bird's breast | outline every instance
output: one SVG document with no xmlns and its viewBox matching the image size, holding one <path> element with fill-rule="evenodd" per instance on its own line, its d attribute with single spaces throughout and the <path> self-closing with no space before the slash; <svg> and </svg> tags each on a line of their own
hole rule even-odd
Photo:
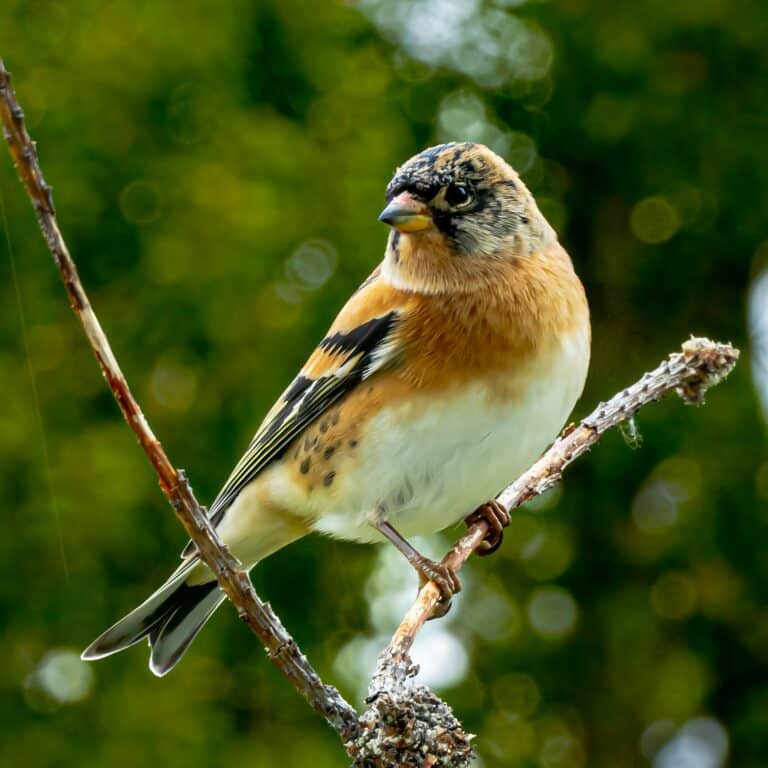
<svg viewBox="0 0 768 768">
<path fill-rule="evenodd" d="M 419 392 L 381 404 L 372 417 L 356 419 L 355 437 L 347 440 L 333 465 L 331 482 L 326 486 L 315 481 L 308 506 L 316 530 L 342 538 L 366 541 L 375 540 L 378 536 L 369 524 L 374 515 L 383 515 L 405 536 L 431 533 L 453 524 L 492 497 L 536 460 L 561 429 L 582 389 L 587 370 L 589 337 L 581 328 L 530 360 L 523 370 L 509 370 L 456 383 L 442 391 Z M 342 406 L 342 419 L 348 404 Z"/>
</svg>

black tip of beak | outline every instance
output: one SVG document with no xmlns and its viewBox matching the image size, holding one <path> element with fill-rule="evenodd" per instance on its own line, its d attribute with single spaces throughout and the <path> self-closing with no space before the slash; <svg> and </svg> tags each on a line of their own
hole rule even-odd
<svg viewBox="0 0 768 768">
<path fill-rule="evenodd" d="M 391 200 L 378 216 L 379 221 L 388 225 L 393 226 L 405 219 L 417 213 L 413 203 L 407 204 L 397 198 Z"/>
<path fill-rule="evenodd" d="M 433 222 L 428 210 L 422 203 L 405 202 L 395 199 L 382 211 L 378 218 L 382 222 L 403 233 L 410 233 L 432 228 Z"/>
</svg>

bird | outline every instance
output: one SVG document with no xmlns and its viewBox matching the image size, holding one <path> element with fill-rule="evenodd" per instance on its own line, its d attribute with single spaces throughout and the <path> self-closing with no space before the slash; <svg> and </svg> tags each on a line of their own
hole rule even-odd
<svg viewBox="0 0 768 768">
<path fill-rule="evenodd" d="M 409 541 L 412 536 L 433 534 L 462 521 L 488 520 L 489 532 L 483 548 L 496 549 L 509 516 L 493 497 L 538 458 L 563 427 L 583 389 L 589 365 L 591 334 L 587 298 L 570 258 L 517 172 L 489 147 L 473 142 L 453 142 L 426 148 L 397 168 L 386 189 L 386 206 L 378 218 L 390 228 L 383 260 L 353 293 L 303 367 L 270 410 L 207 513 L 220 538 L 249 570 L 268 556 L 312 532 L 363 543 L 391 541 L 424 580 L 436 582 L 444 608 L 461 586 L 453 570 L 422 555 Z M 86 661 L 106 657 L 147 639 L 150 646 L 150 670 L 160 677 L 174 667 L 225 596 L 191 541 L 182 553 L 182 562 L 163 585 L 134 610 L 103 633 L 81 655 Z"/>
</svg>

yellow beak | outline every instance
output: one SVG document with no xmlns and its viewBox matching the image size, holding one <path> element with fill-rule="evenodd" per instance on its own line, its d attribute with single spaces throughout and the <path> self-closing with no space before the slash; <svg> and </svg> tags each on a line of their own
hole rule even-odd
<svg viewBox="0 0 768 768">
<path fill-rule="evenodd" d="M 427 205 L 417 200 L 409 192 L 404 192 L 391 200 L 379 216 L 379 220 L 387 224 L 402 233 L 410 233 L 425 230 L 433 227 L 434 223 Z"/>
</svg>

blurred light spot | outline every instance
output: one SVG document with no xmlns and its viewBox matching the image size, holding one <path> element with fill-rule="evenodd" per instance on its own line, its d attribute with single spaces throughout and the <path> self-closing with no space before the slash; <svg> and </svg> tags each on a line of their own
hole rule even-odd
<svg viewBox="0 0 768 768">
<path fill-rule="evenodd" d="M 534 760 L 535 749 L 537 745 L 536 732 L 533 724 L 526 720 L 518 718 L 512 719 L 501 713 L 497 713 L 485 720 L 481 734 L 483 750 L 490 757 L 495 758 L 493 765 L 512 766 L 532 766 L 537 764 Z"/>
<path fill-rule="evenodd" d="M 540 746 L 539 751 L 539 765 L 543 768 L 582 768 L 585 763 L 584 747 L 578 737 L 563 719 L 556 717 L 548 717 L 537 723 L 537 733 Z"/>
<path fill-rule="evenodd" d="M 727 731 L 718 720 L 708 717 L 700 717 L 689 720 L 678 732 L 658 753 L 653 761 L 653 768 L 720 768 L 725 765 L 729 749 Z"/>
<path fill-rule="evenodd" d="M 554 56 L 553 44 L 549 36 L 539 27 L 500 8 L 486 7 L 478 0 L 361 0 L 358 6 L 388 38 L 399 44 L 410 56 L 432 66 L 444 66 L 467 75 L 483 86 L 497 87 L 509 81 L 533 81 L 543 78 L 550 70 Z"/>
<path fill-rule="evenodd" d="M 449 630 L 437 622 L 429 622 L 417 636 L 410 656 L 420 667 L 419 680 L 430 687 L 442 689 L 454 686 L 461 682 L 467 674 L 469 666 L 469 657 L 461 641 Z"/>
<path fill-rule="evenodd" d="M 415 600 L 419 586 L 419 580 L 414 570 L 405 563 L 400 553 L 390 546 L 379 546 L 377 550 L 377 554 L 374 566 L 366 582 L 365 595 L 369 603 L 370 621 L 375 630 L 386 634 L 392 632 Z M 420 537 L 412 537 L 411 542 L 420 551 L 430 556 L 435 555 L 440 544 L 434 540 L 429 541 Z M 447 625 L 455 620 L 455 613 L 461 613 L 463 601 L 460 596 L 455 600 L 452 611 L 440 621 L 440 625 Z M 462 581 L 467 589 L 471 589 L 472 581 L 469 573 L 464 571 Z"/>
<path fill-rule="evenodd" d="M 673 456 L 661 462 L 653 471 L 653 477 L 663 481 L 668 487 L 678 502 L 686 502 L 695 498 L 700 494 L 703 484 L 703 474 L 700 464 L 695 458 L 688 456 Z"/>
<path fill-rule="evenodd" d="M 640 739 L 640 749 L 642 756 L 649 760 L 651 760 L 661 747 L 668 741 L 675 731 L 675 725 L 672 720 L 666 719 L 656 721 L 647 726 L 643 732 Z"/>
<path fill-rule="evenodd" d="M 382 546 L 377 548 L 377 555 L 374 567 L 366 582 L 365 593 L 368 602 L 371 625 L 379 632 L 385 633 L 393 631 L 415 599 L 418 588 L 418 578 L 414 571 L 403 560 L 402 556 L 392 546 Z M 451 619 L 453 611 L 445 619 Z"/>
<path fill-rule="evenodd" d="M 701 213 L 703 204 L 703 197 L 701 189 L 693 185 L 682 182 L 676 182 L 669 187 L 668 196 L 679 213 L 683 225 L 694 225 Z"/>
<path fill-rule="evenodd" d="M 528 619 L 534 631 L 542 637 L 555 638 L 563 637 L 573 630 L 577 621 L 578 613 L 577 604 L 568 591 L 561 587 L 550 586 L 537 589 L 532 594 L 528 603 Z"/>
<path fill-rule="evenodd" d="M 682 648 L 672 650 L 655 664 L 653 680 L 655 689 L 647 704 L 649 712 L 658 713 L 659 716 L 673 718 L 689 717 L 699 709 L 710 686 L 711 675 L 706 659 Z"/>
<path fill-rule="evenodd" d="M 695 580 L 697 596 L 697 607 L 700 612 L 707 617 L 721 620 L 733 621 L 735 617 L 744 615 L 744 580 L 742 576 L 731 563 L 722 558 L 718 558 L 707 562 L 699 562 L 695 568 Z"/>
<path fill-rule="evenodd" d="M 296 284 L 281 282 L 274 284 L 273 288 L 276 295 L 284 302 L 288 304 L 299 304 L 303 299 L 303 295 L 299 288 Z"/>
<path fill-rule="evenodd" d="M 448 94 L 440 104 L 438 116 L 438 137 L 440 141 L 469 141 L 483 143 L 509 161 L 518 172 L 523 173 L 531 167 L 537 156 L 536 144 L 524 133 L 505 131 L 498 127 L 489 116 L 486 104 L 478 95 L 462 91 Z"/>
<path fill-rule="evenodd" d="M 512 131 L 507 136 L 507 141 L 508 145 L 504 153 L 505 157 L 509 162 L 520 174 L 524 174 L 532 168 L 537 156 L 537 150 L 535 142 L 527 134 L 516 131 Z"/>
<path fill-rule="evenodd" d="M 541 701 L 541 694 L 538 684 L 531 676 L 523 674 L 508 674 L 494 681 L 491 687 L 491 694 L 497 708 L 509 715 L 516 717 L 529 718 L 537 712 Z"/>
<path fill-rule="evenodd" d="M 433 622 L 427 624 L 417 636 L 410 655 L 419 668 L 419 682 L 437 689 L 443 689 L 457 685 L 466 677 L 469 667 L 469 657 L 461 641 L 445 627 Z M 340 649 L 334 661 L 334 671 L 348 686 L 356 691 L 356 695 L 361 699 L 365 697 L 368 683 L 374 671 L 378 657 L 391 639 L 390 633 L 371 636 L 358 635 Z"/>
<path fill-rule="evenodd" d="M 768 269 L 763 269 L 752 282 L 749 292 L 749 325 L 752 353 L 751 359 L 753 380 L 762 408 L 764 417 L 768 422 Z"/>
<path fill-rule="evenodd" d="M 630 216 L 630 227 L 633 233 L 640 241 L 650 244 L 657 244 L 665 242 L 674 236 L 680 228 L 680 218 L 677 209 L 665 198 L 661 196 L 652 196 L 639 201 L 632 210 Z"/>
<path fill-rule="evenodd" d="M 288 259 L 285 266 L 286 276 L 302 289 L 309 291 L 316 290 L 324 285 L 334 272 L 337 261 L 337 252 L 333 244 L 318 238 L 304 241 Z"/>
<path fill-rule="evenodd" d="M 524 560 L 533 558 L 537 556 L 547 538 L 547 533 L 543 530 L 539 530 L 536 534 L 531 537 L 525 544 L 521 550 L 520 554 Z"/>
<path fill-rule="evenodd" d="M 337 655 L 334 664 L 339 676 L 363 698 L 366 694 L 366 687 L 374 668 L 379 653 L 386 647 L 392 633 L 414 601 L 417 593 L 418 578 L 413 570 L 403 560 L 402 556 L 391 546 L 378 547 L 375 565 L 366 583 L 365 594 L 369 602 L 371 623 L 374 629 L 374 636 L 357 636 L 341 649 Z M 415 639 L 411 657 L 420 667 L 419 681 L 440 689 L 458 684 L 466 677 L 469 667 L 468 654 L 461 641 L 450 630 L 451 623 L 462 610 L 463 595 L 455 599 L 453 610 L 442 621 L 428 623 Z M 439 547 L 439 542 L 422 540 L 414 536 L 413 545 L 428 556 L 432 556 L 431 547 Z M 465 572 L 462 579 L 466 591 L 471 591 L 471 575 Z"/>
<path fill-rule="evenodd" d="M 695 607 L 696 601 L 696 588 L 693 581 L 687 574 L 678 572 L 669 572 L 661 576 L 652 587 L 650 597 L 651 605 L 655 613 L 664 619 L 679 620 L 684 619 L 691 615 Z"/>
<path fill-rule="evenodd" d="M 366 695 L 367 682 L 375 668 L 377 657 L 386 645 L 389 638 L 384 635 L 368 637 L 359 634 L 340 648 L 334 660 L 334 673 L 343 683 L 356 692 L 356 696 L 363 700 Z"/>
<path fill-rule="evenodd" d="M 607 94 L 598 94 L 592 101 L 587 109 L 584 120 L 587 131 L 593 138 L 607 142 L 617 142 L 626 136 L 632 128 L 635 114 L 635 106 L 633 102 Z"/>
<path fill-rule="evenodd" d="M 80 660 L 78 653 L 70 650 L 55 650 L 45 655 L 37 667 L 25 680 L 25 687 L 28 693 L 28 702 L 34 701 L 34 694 L 35 690 L 44 694 L 58 704 L 72 704 L 84 699 L 90 693 L 93 682 L 93 671 L 92 666 Z"/>
<path fill-rule="evenodd" d="M 459 140 L 472 141 L 485 141 L 489 131 L 499 130 L 488 122 L 486 114 L 487 109 L 483 100 L 475 94 L 462 91 L 448 94 L 441 102 L 438 114 L 438 125 L 439 137 L 441 141 Z"/>
<path fill-rule="evenodd" d="M 535 543 L 531 544 L 544 528 L 544 521 L 527 514 L 521 513 L 512 515 L 508 531 L 505 535 L 505 546 L 498 551 L 503 555 L 517 559 L 522 559 L 524 550 L 529 546 L 536 547 Z"/>
<path fill-rule="evenodd" d="M 176 361 L 165 359 L 158 362 L 153 369 L 151 376 L 152 393 L 157 402 L 168 410 L 176 412 L 184 412 L 192 405 L 198 389 L 198 376 L 193 370 Z"/>
<path fill-rule="evenodd" d="M 524 569 L 532 577 L 540 581 L 549 581 L 556 578 L 566 571 L 573 559 L 573 547 L 567 530 L 563 527 L 550 524 L 546 527 L 546 532 L 542 531 L 538 536 L 531 540 L 522 552 Z"/>
<path fill-rule="evenodd" d="M 253 309 L 259 319 L 260 327 L 266 330 L 277 330 L 281 331 L 294 329 L 301 322 L 302 310 L 299 300 L 290 303 L 281 295 L 284 284 L 268 284 L 255 295 L 252 303 Z M 228 338 L 242 338 L 243 331 L 242 322 L 236 327 L 231 326 L 227 328 L 228 323 L 219 323 L 220 314 L 227 318 L 232 316 L 231 307 L 228 313 L 225 306 L 212 314 L 208 322 L 211 333 L 223 339 Z M 295 289 L 288 287 L 290 291 Z"/>
<path fill-rule="evenodd" d="M 639 491 L 632 503 L 632 518 L 639 529 L 646 533 L 656 533 L 661 532 L 675 524 L 678 518 L 678 496 L 675 488 L 661 481 L 657 481 L 647 485 Z"/>
<path fill-rule="evenodd" d="M 125 219 L 134 224 L 142 225 L 150 223 L 158 219 L 161 212 L 161 195 L 157 184 L 151 181 L 139 180 L 131 183 L 124 187 L 119 196 L 119 203 L 120 209 Z"/>
<path fill-rule="evenodd" d="M 461 599 L 463 617 L 461 625 L 471 627 L 472 631 L 489 643 L 502 643 L 507 644 L 519 635 L 522 628 L 523 621 L 518 604 L 507 594 L 498 589 L 494 589 L 493 585 L 486 580 L 468 599 Z"/>
<path fill-rule="evenodd" d="M 644 532 L 652 534 L 664 532 L 679 521 L 679 506 L 697 497 L 701 492 L 704 480 L 700 464 L 695 458 L 688 456 L 673 456 L 659 464 L 652 473 L 649 480 L 638 492 L 632 504 L 632 515 L 635 525 Z"/>
</svg>

